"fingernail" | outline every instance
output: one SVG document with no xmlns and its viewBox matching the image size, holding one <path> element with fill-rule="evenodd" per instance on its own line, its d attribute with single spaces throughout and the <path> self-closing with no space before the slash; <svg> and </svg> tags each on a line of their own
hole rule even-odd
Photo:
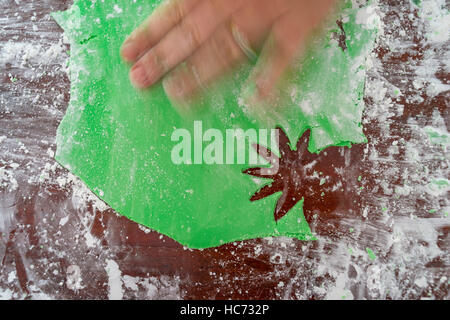
<svg viewBox="0 0 450 320">
<path fill-rule="evenodd" d="M 149 75 L 147 71 L 142 65 L 138 64 L 137 64 L 132 67 L 132 68 L 130 72 L 130 79 L 133 85 L 138 88 L 142 89 L 147 87 L 151 85 L 151 81 Z"/>
<path fill-rule="evenodd" d="M 121 55 L 123 58 L 125 60 L 129 62 L 133 61 L 137 58 L 138 54 L 138 49 L 134 43 L 125 41 L 121 49 Z"/>
</svg>

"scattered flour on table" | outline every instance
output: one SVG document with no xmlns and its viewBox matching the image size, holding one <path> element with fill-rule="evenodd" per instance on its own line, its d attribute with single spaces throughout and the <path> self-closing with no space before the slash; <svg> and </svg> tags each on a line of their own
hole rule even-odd
<svg viewBox="0 0 450 320">
<path fill-rule="evenodd" d="M 364 208 L 364 221 L 357 226 L 354 221 L 341 221 L 355 236 L 372 235 L 369 243 L 359 244 L 349 238 L 335 240 L 320 238 L 315 249 L 311 243 L 305 243 L 297 256 L 291 253 L 297 242 L 288 238 L 265 238 L 248 255 L 254 258 L 269 257 L 275 271 L 264 274 L 264 282 L 268 277 L 276 279 L 286 274 L 287 263 L 293 275 L 287 280 L 275 280 L 278 297 L 303 299 L 313 296 L 326 299 L 391 298 L 397 299 L 422 296 L 432 298 L 430 286 L 448 286 L 448 253 L 438 245 L 442 228 L 448 228 L 450 207 L 448 194 L 450 190 L 449 171 L 449 135 L 443 115 L 435 110 L 426 124 L 421 117 L 410 117 L 404 128 L 411 134 L 409 139 L 394 135 L 391 125 L 395 123 L 394 117 L 403 115 L 404 109 L 396 100 L 407 95 L 383 73 L 383 67 L 374 52 L 367 61 L 368 73 L 365 95 L 373 101 L 373 106 L 365 111 L 365 126 L 377 121 L 384 134 L 365 149 L 366 160 L 374 164 L 370 173 L 378 176 L 374 202 Z M 176 276 L 144 277 L 130 276 L 121 271 L 113 251 L 101 245 L 101 240 L 91 234 L 97 211 L 103 212 L 109 208 L 76 177 L 66 172 L 55 162 L 46 159 L 28 179 L 29 185 L 48 185 L 67 192 L 70 200 L 55 213 L 43 212 L 35 218 L 42 219 L 37 236 L 48 253 L 58 259 L 73 259 L 78 264 L 69 265 L 65 270 L 56 262 L 45 259 L 34 261 L 22 258 L 30 280 L 29 295 L 21 292 L 16 269 L 6 269 L 0 276 L 0 299 L 20 299 L 26 297 L 47 299 L 58 297 L 57 288 L 65 286 L 74 292 L 81 293 L 87 288 L 83 265 L 99 265 L 106 277 L 109 299 L 141 298 L 146 299 L 179 299 L 183 297 L 180 286 L 184 280 Z M 403 19 L 410 20 L 426 41 L 420 63 L 406 65 L 412 70 L 415 94 L 407 93 L 409 104 L 423 103 L 422 93 L 435 97 L 450 90 L 436 75 L 439 70 L 450 71 L 450 51 L 441 49 L 449 42 L 450 22 L 445 0 L 424 0 L 421 7 L 417 7 L 418 16 L 405 17 L 413 6 L 409 0 L 404 2 L 404 10 L 395 13 Z M 12 71 L 8 78 L 12 84 L 39 79 L 52 69 L 54 73 L 68 72 L 66 46 L 61 38 L 54 44 L 31 42 L 10 41 L 0 48 L 0 66 L 25 70 L 20 77 Z M 357 16 L 358 23 L 370 25 L 380 20 L 389 25 L 380 26 L 379 43 L 390 51 L 414 55 L 417 49 L 408 37 L 408 30 L 402 30 L 398 21 L 388 16 L 389 12 L 375 3 L 372 7 L 360 11 Z M 18 180 L 23 173 L 34 168 L 37 163 L 23 164 L 5 160 L 2 152 L 12 145 L 25 160 L 33 150 L 34 141 L 28 144 L 18 143 L 9 135 L 0 135 L 0 188 L 14 193 L 20 191 Z M 62 116 L 61 107 L 64 103 L 61 96 L 50 103 L 42 101 L 50 87 L 38 92 L 23 91 L 21 98 L 28 108 L 41 108 L 53 115 Z M 0 198 L 0 233 L 6 235 L 17 223 L 10 203 Z M 391 164 L 401 150 L 405 150 L 405 170 Z M 240 275 L 229 276 L 217 275 L 217 281 L 227 281 L 233 289 Z M 9 105 L 0 97 L 5 114 L 13 114 L 17 106 Z M 433 274 L 426 265 L 444 264 L 443 272 Z M 390 143 L 388 154 L 380 154 L 376 146 L 385 143 Z M 46 229 L 45 219 L 55 219 L 58 229 Z M 39 263 L 45 265 L 49 273 L 38 274 L 35 267 Z M 380 226 L 390 228 L 390 232 L 376 237 Z M 372 260 L 368 255 L 366 247 L 371 247 L 378 259 Z M 421 199 L 427 207 L 419 208 L 415 207 L 415 199 Z M 46 147 L 43 152 L 48 158 L 53 156 L 53 149 Z M 111 15 L 121 14 L 122 9 L 118 6 Z M 74 248 L 80 248 L 69 256 L 65 252 Z M 48 288 L 49 284 L 53 285 L 58 277 L 57 287 Z M 140 226 L 143 232 L 150 233 L 150 229 Z M 21 237 L 17 243 L 29 244 Z M 376 216 L 380 225 L 371 223 Z M 307 259 L 309 253 L 317 258 Z M 395 28 L 398 33 L 387 33 Z M 399 178 L 397 182 L 392 181 L 393 176 Z M 314 104 L 314 96 L 309 104 Z M 64 243 L 65 237 L 71 240 Z M 307 112 L 310 105 L 304 107 Z"/>
<path fill-rule="evenodd" d="M 108 277 L 109 294 L 108 296 L 110 300 L 119 300 L 123 299 L 123 287 L 122 274 L 117 263 L 111 259 L 107 259 L 106 261 L 106 265 L 105 269 L 107 273 Z"/>
</svg>

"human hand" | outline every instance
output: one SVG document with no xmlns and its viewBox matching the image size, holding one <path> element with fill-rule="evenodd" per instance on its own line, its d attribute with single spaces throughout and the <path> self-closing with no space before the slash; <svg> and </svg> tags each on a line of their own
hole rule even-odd
<svg viewBox="0 0 450 320">
<path fill-rule="evenodd" d="M 121 49 L 121 54 L 124 60 L 133 64 L 130 74 L 131 82 L 138 88 L 143 89 L 151 86 L 164 77 L 163 85 L 168 96 L 180 101 L 191 97 L 218 78 L 248 59 L 256 59 L 256 51 L 261 51 L 261 56 L 250 77 L 254 83 L 256 99 L 263 99 L 271 93 L 279 80 L 294 60 L 302 51 L 302 46 L 310 34 L 331 11 L 336 1 L 331 0 L 168 0 L 155 10 L 153 14 L 126 39 Z"/>
</svg>

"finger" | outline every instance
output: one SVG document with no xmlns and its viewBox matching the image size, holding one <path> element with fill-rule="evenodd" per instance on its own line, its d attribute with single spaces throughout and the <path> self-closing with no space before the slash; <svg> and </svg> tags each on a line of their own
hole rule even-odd
<svg viewBox="0 0 450 320">
<path fill-rule="evenodd" d="M 201 89 L 206 87 L 219 77 L 225 75 L 230 70 L 246 59 L 245 54 L 238 44 L 232 33 L 229 22 L 223 25 L 186 61 L 186 65 L 173 71 L 163 82 L 166 92 L 172 99 L 181 100 L 191 97 Z M 234 24 L 238 26 L 239 31 L 243 33 L 253 48 L 258 48 L 261 42 L 267 35 L 273 22 L 285 11 L 289 8 L 287 5 L 288 1 L 282 1 L 284 6 L 280 5 L 276 6 L 276 0 L 251 0 L 248 4 L 237 11 L 231 18 Z"/>
<path fill-rule="evenodd" d="M 135 61 L 145 52 L 160 41 L 162 37 L 176 25 L 198 4 L 200 0 L 171 0 L 164 3 L 160 6 L 136 29 L 132 33 L 124 42 L 121 49 L 121 54 L 124 60 L 131 62 Z"/>
<path fill-rule="evenodd" d="M 308 37 L 331 9 L 334 2 L 333 0 L 322 0 L 319 5 L 317 2 L 305 1 L 300 2 L 292 11 L 284 15 L 274 24 L 271 34 L 265 44 L 262 53 L 261 57 L 249 80 L 255 83 L 256 93 L 255 100 L 260 101 L 265 99 L 272 93 L 275 86 L 288 68 L 292 63 L 303 51 L 303 45 Z"/>
<path fill-rule="evenodd" d="M 209 0 L 203 1 L 190 12 L 183 21 L 174 28 L 154 47 L 143 56 L 138 61 L 133 67 L 130 74 L 131 81 L 137 88 L 145 88 L 152 85 L 173 68 L 182 62 L 204 43 L 214 32 L 234 11 L 238 9 L 245 0 Z"/>
<path fill-rule="evenodd" d="M 259 49 L 262 47 L 263 41 L 267 36 L 275 20 L 285 13 L 291 8 L 297 0 L 253 0 L 241 8 L 233 15 L 231 20 L 237 24 L 245 33 L 248 39 L 252 39 L 252 45 L 255 49 Z"/>
<path fill-rule="evenodd" d="M 260 60 L 250 76 L 250 81 L 254 82 L 255 92 L 257 100 L 264 100 L 272 91 L 274 86 L 277 82 L 300 48 L 299 47 L 306 35 L 306 30 L 299 28 L 293 20 L 285 17 L 275 24 L 272 31 L 263 48 Z M 285 33 L 284 30 L 291 30 Z"/>
<path fill-rule="evenodd" d="M 219 76 L 227 73 L 228 70 L 245 60 L 245 55 L 241 48 L 237 45 L 227 24 L 224 24 L 195 54 L 186 61 L 186 64 L 176 69 L 163 80 L 163 85 L 166 93 L 170 98 L 180 102 L 185 99 L 192 97 L 199 89 L 203 88 Z"/>
</svg>

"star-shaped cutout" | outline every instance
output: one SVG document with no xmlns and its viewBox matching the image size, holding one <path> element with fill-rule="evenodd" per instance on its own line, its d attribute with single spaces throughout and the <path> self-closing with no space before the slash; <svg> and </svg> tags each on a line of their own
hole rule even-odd
<svg viewBox="0 0 450 320">
<path fill-rule="evenodd" d="M 310 130 L 305 131 L 298 141 L 294 150 L 291 148 L 289 140 L 286 134 L 281 128 L 277 127 L 278 133 L 278 141 L 280 157 L 276 155 L 270 150 L 263 146 L 256 144 L 254 146 L 259 155 L 266 159 L 272 165 L 270 168 L 264 167 L 257 167 L 244 170 L 243 173 L 259 178 L 273 179 L 272 182 L 264 186 L 251 196 L 250 201 L 256 201 L 272 195 L 278 192 L 282 193 L 277 202 L 274 211 L 274 215 L 275 221 L 278 221 L 286 215 L 298 202 L 304 199 L 303 210 L 306 219 L 309 223 L 314 213 L 318 211 L 322 213 L 328 213 L 334 210 L 337 206 L 339 199 L 333 191 L 338 184 L 334 183 L 330 178 L 336 168 L 335 164 L 344 166 L 343 161 L 336 148 L 330 152 L 323 152 L 319 154 L 312 154 L 307 149 L 309 140 Z"/>
</svg>

